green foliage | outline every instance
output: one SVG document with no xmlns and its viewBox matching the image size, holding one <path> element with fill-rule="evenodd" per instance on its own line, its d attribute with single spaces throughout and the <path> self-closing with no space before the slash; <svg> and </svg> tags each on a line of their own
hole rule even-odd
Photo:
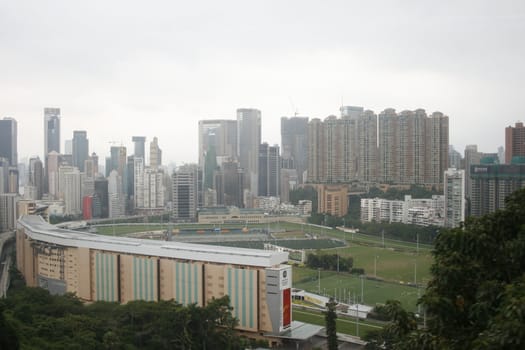
<svg viewBox="0 0 525 350">
<path fill-rule="evenodd" d="M 337 304 L 332 297 L 326 305 L 325 319 L 326 325 L 326 331 L 328 343 L 328 350 L 338 350 L 337 333 L 336 318 L 337 320 L 336 307 Z"/>
<path fill-rule="evenodd" d="M 306 266 L 313 268 L 321 268 L 327 270 L 337 271 L 338 270 L 344 272 L 351 271 L 353 266 L 353 259 L 351 256 L 347 257 L 343 257 L 337 254 L 315 254 L 311 253 L 307 255 Z"/>
<path fill-rule="evenodd" d="M 409 195 L 413 198 L 432 198 L 433 195 L 442 195 L 443 193 L 438 191 L 433 187 L 431 191 L 423 187 L 415 185 L 411 185 L 410 189 L 406 190 L 399 189 L 394 187 L 390 187 L 385 193 L 380 189 L 375 187 L 371 188 L 368 193 L 362 196 L 362 198 L 380 198 L 390 200 L 404 200 L 405 195 Z"/>
<path fill-rule="evenodd" d="M 20 348 L 35 349 L 222 349 L 242 349 L 248 342 L 232 334 L 237 321 L 232 315 L 228 297 L 211 300 L 204 308 L 193 305 L 183 306 L 173 301 L 148 302 L 142 301 L 133 301 L 123 305 L 115 303 L 101 302 L 85 305 L 73 295 L 55 296 L 40 288 L 29 288 L 23 287 L 11 292 L 0 304 L 0 348 L 17 349 L 19 341 Z"/>
<path fill-rule="evenodd" d="M 400 331 L 392 333 L 383 332 L 377 335 L 374 342 L 387 344 L 386 349 L 522 349 L 525 342 L 525 208 L 525 190 L 520 190 L 508 198 L 505 209 L 480 218 L 469 218 L 463 227 L 442 232 L 436 239 L 434 253 L 435 261 L 431 269 L 432 278 L 420 302 L 427 314 L 428 328 L 420 330 L 411 329 L 402 318 L 394 319 L 393 324 Z"/>
<path fill-rule="evenodd" d="M 310 186 L 305 186 L 289 191 L 290 201 L 292 204 L 297 205 L 300 200 L 308 200 L 312 201 L 312 214 L 317 213 L 318 207 L 318 197 L 317 192 L 314 187 Z"/>
</svg>

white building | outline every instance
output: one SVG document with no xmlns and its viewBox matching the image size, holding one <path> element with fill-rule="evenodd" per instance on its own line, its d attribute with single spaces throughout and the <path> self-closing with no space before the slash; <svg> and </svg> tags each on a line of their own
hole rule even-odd
<svg viewBox="0 0 525 350">
<path fill-rule="evenodd" d="M 82 212 L 82 200 L 81 195 L 82 175 L 78 168 L 70 166 L 60 166 L 58 170 L 58 198 L 64 201 L 65 205 L 65 215 L 80 215 Z"/>
<path fill-rule="evenodd" d="M 452 168 L 445 171 L 444 191 L 445 203 L 445 226 L 451 228 L 458 227 L 465 219 L 465 210 L 466 206 L 465 193 L 465 171 Z"/>
<path fill-rule="evenodd" d="M 108 197 L 109 213 L 109 217 L 112 218 L 120 217 L 125 215 L 125 197 L 122 188 L 122 181 L 121 177 L 116 170 L 112 170 L 108 178 Z"/>
<path fill-rule="evenodd" d="M 143 158 L 134 158 L 134 203 L 136 209 L 161 209 L 164 207 L 165 197 L 164 172 L 157 167 L 145 167 Z"/>
<path fill-rule="evenodd" d="M 395 200 L 389 200 L 377 198 L 369 198 L 361 199 L 361 222 L 384 222 L 393 223 L 395 222 L 425 226 L 433 225 L 438 226 L 444 226 L 444 196 L 438 196 L 434 195 L 429 199 L 414 199 L 409 196 L 405 196 L 405 201 Z"/>
</svg>

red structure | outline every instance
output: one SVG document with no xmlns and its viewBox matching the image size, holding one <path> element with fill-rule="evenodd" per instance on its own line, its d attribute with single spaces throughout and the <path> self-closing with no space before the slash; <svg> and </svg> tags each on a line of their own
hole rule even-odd
<svg viewBox="0 0 525 350">
<path fill-rule="evenodd" d="M 505 129 L 505 164 L 511 164 L 512 157 L 519 156 L 525 156 L 525 128 L 522 122 L 516 122 L 515 127 L 509 126 Z"/>
<path fill-rule="evenodd" d="M 83 219 L 86 220 L 92 219 L 92 218 L 93 196 L 87 196 L 83 198 L 83 204 L 82 208 L 83 215 Z"/>
</svg>

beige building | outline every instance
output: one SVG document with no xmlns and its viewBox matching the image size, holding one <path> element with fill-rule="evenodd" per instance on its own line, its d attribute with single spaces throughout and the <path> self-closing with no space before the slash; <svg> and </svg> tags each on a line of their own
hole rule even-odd
<svg viewBox="0 0 525 350">
<path fill-rule="evenodd" d="M 338 217 L 341 217 L 346 215 L 348 211 L 348 185 L 342 184 L 335 184 L 331 185 L 315 185 L 318 195 L 318 212 Z"/>
<path fill-rule="evenodd" d="M 195 304 L 203 307 L 210 299 L 229 295 L 233 314 L 239 321 L 237 329 L 255 334 L 278 335 L 291 327 L 291 289 L 292 273 L 291 266 L 283 264 L 288 261 L 288 253 L 171 242 L 102 236 L 61 229 L 47 223 L 37 216 L 22 216 L 18 222 L 16 241 L 18 268 L 24 277 L 28 286 L 40 286 L 55 294 L 74 293 L 85 301 L 108 301 L 125 303 L 132 300 L 142 300 L 153 301 L 174 299 L 184 305 Z"/>
<path fill-rule="evenodd" d="M 442 185 L 444 173 L 448 166 L 448 117 L 439 112 L 435 112 L 428 117 L 424 109 L 420 109 L 413 111 L 403 111 L 397 115 L 394 109 L 387 109 L 379 114 L 379 181 L 385 183 L 431 185 Z"/>
</svg>

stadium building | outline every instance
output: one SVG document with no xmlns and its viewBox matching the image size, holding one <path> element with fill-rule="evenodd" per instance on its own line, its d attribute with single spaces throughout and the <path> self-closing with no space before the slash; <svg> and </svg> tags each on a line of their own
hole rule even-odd
<svg viewBox="0 0 525 350">
<path fill-rule="evenodd" d="M 161 300 L 174 300 L 184 305 L 193 304 L 204 307 L 210 299 L 229 295 L 233 314 L 239 321 L 237 329 L 259 336 L 279 336 L 288 331 L 292 325 L 291 298 L 292 268 L 286 264 L 289 253 L 247 249 L 117 237 L 111 237 L 62 229 L 51 225 L 38 216 L 24 215 L 18 221 L 16 238 L 17 264 L 28 286 L 40 286 L 55 294 L 74 293 L 81 299 L 87 301 L 104 301 L 125 303 L 134 300 L 156 301 Z"/>
</svg>

